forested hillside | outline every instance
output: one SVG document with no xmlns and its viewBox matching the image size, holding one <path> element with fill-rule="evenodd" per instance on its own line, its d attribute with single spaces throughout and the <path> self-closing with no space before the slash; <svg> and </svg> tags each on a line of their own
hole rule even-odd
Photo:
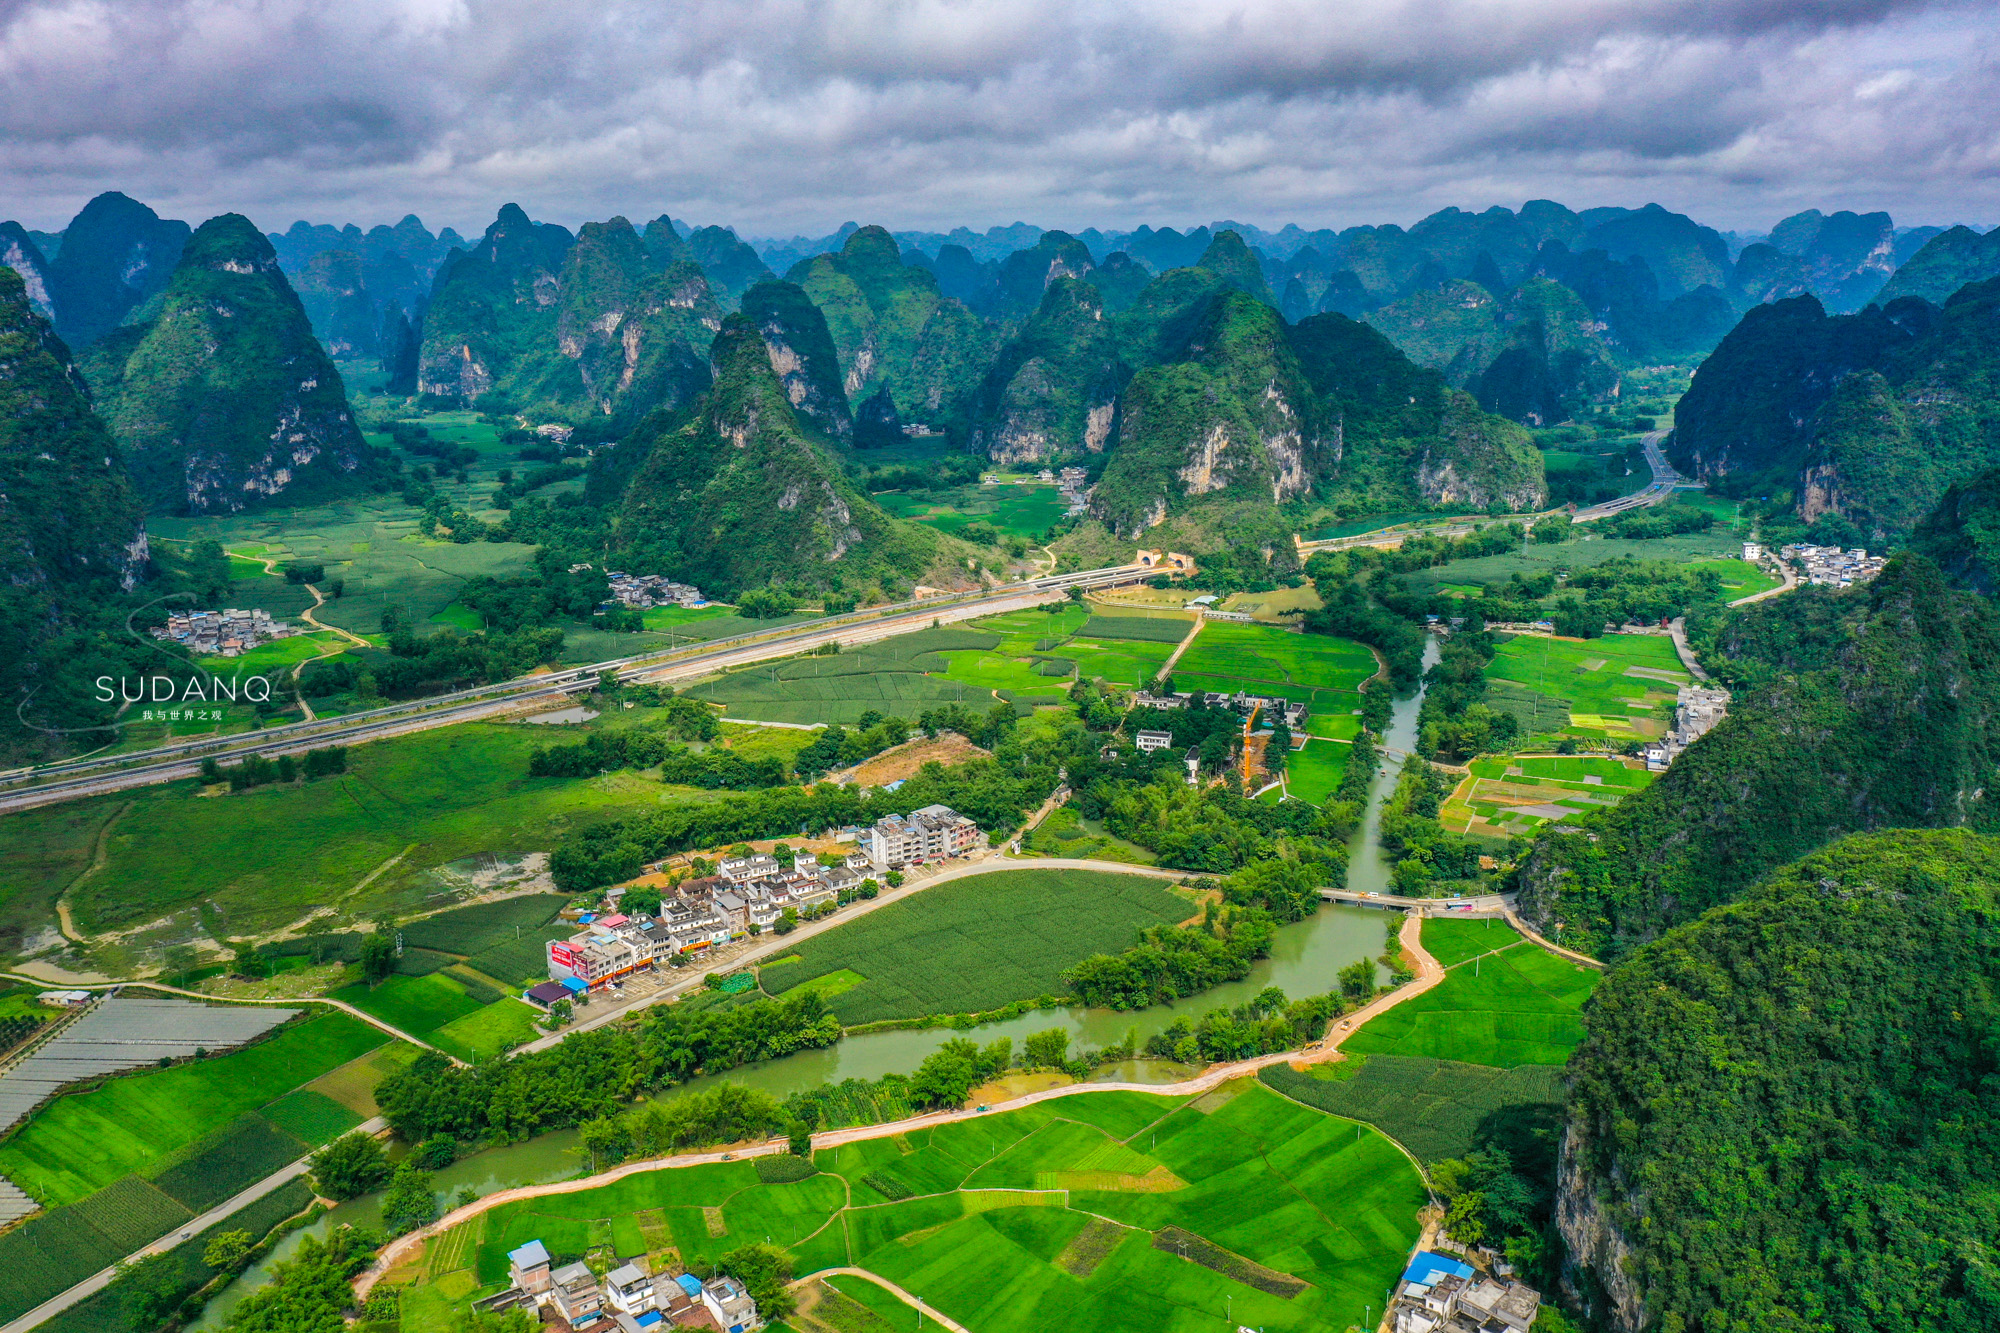
<svg viewBox="0 0 2000 1333">
<path fill-rule="evenodd" d="M 1720 675 L 1737 691 L 1728 716 L 1644 793 L 1592 819 L 1545 826 L 1520 864 L 1521 911 L 1580 949 L 1616 959 L 1711 907 L 1732 901 L 1764 874 L 1848 831 L 1903 827 L 2000 828 L 1992 775 L 2000 758 L 2000 612 L 1984 597 L 1951 588 L 1930 559 L 1904 554 L 1871 584 L 1842 592 L 1813 587 L 1729 613 L 1709 632 Z"/>
<path fill-rule="evenodd" d="M 1972 1330 L 2000 1327 L 2000 1254 L 1995 1247 L 2000 1166 L 1995 990 L 2000 981 L 2000 842 L 1958 830 L 1875 834 L 1846 839 L 1776 873 L 1742 898 L 1668 934 L 1612 970 L 1585 1011 L 1586 1037 L 1570 1062 L 1572 1100 L 1560 1174 L 1558 1223 L 1570 1250 L 1570 1283 L 1611 1330 Z"/>
<path fill-rule="evenodd" d="M 123 446 L 138 490 L 150 505 L 176 513 L 233 512 L 275 500 L 298 502 L 350 492 L 383 480 L 383 465 L 363 439 L 349 409 L 342 378 L 311 329 L 305 310 L 279 268 L 269 241 L 241 216 L 230 214 L 209 220 L 189 239 L 169 284 L 138 318 L 98 341 L 83 359 L 83 369 L 107 423 Z"/>
<path fill-rule="evenodd" d="M 1849 316 L 1828 316 L 1811 295 L 1753 309 L 1703 364 L 1679 406 L 1669 452 L 1677 467 L 1741 495 L 1790 494 L 1798 516 L 1808 522 L 1829 514 L 1846 519 L 1878 546 L 1902 540 L 1954 482 L 2000 461 L 2000 279 L 1964 286 L 1939 308 L 1911 296 Z"/>
</svg>

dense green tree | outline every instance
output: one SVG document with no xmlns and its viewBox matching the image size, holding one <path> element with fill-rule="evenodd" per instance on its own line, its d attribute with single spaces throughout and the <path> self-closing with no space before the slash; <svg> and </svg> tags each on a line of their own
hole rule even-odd
<svg viewBox="0 0 2000 1333">
<path fill-rule="evenodd" d="M 322 1148 L 311 1157 L 309 1166 L 315 1190 L 319 1195 L 337 1200 L 351 1199 L 376 1190 L 389 1178 L 390 1170 L 382 1145 L 372 1136 L 361 1132 L 350 1132 Z"/>
</svg>

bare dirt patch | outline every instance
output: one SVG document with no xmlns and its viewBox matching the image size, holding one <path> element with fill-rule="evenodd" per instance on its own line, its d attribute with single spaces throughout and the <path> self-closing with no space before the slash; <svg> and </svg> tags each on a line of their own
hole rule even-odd
<svg viewBox="0 0 2000 1333">
<path fill-rule="evenodd" d="M 832 775 L 832 780 L 872 787 L 914 776 L 924 764 L 933 761 L 950 765 L 991 757 L 990 752 L 974 744 L 956 732 L 943 732 L 934 738 L 916 738 L 881 753 L 843 773 Z"/>
</svg>

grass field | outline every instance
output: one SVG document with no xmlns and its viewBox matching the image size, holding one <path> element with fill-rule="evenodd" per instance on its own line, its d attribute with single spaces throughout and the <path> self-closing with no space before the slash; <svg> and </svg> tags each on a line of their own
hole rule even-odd
<svg viewBox="0 0 2000 1333">
<path fill-rule="evenodd" d="M 1007 535 L 1039 542 L 1065 514 L 1067 506 L 1054 483 L 1027 482 L 990 486 L 972 484 L 916 493 L 884 492 L 870 496 L 892 516 L 915 520 L 954 534 L 975 520 L 986 522 Z"/>
<path fill-rule="evenodd" d="M 1489 583 L 1507 583 L 1517 571 L 1527 577 L 1563 570 L 1579 570 L 1625 556 L 1645 560 L 1668 560 L 1681 563 L 1727 559 L 1740 555 L 1741 540 L 1731 529 L 1718 527 L 1709 532 L 1657 539 L 1635 540 L 1594 536 L 1551 545 L 1530 545 L 1523 551 L 1452 562 L 1446 565 L 1397 575 L 1394 580 L 1401 588 L 1425 594 L 1452 585 L 1482 586 Z"/>
<path fill-rule="evenodd" d="M 1425 1163 L 1462 1156 L 1475 1147 L 1481 1122 L 1497 1114 L 1516 1113 L 1530 1107 L 1559 1109 L 1565 1097 L 1560 1067 L 1528 1064 L 1505 1070 L 1455 1061 L 1372 1054 L 1301 1073 L 1281 1064 L 1267 1067 L 1259 1076 L 1267 1086 L 1315 1108 L 1369 1123 L 1400 1142 Z"/>
<path fill-rule="evenodd" d="M 1579 1012 L 1603 974 L 1559 958 L 1522 939 L 1494 953 L 1474 953 L 1469 960 L 1450 965 L 1443 983 L 1369 1021 L 1344 1044 L 1344 1050 L 1359 1055 L 1382 1054 L 1451 1060 L 1497 1068 L 1563 1064 L 1583 1035 Z M 1487 929 L 1467 921 L 1427 920 L 1422 927 L 1426 948 L 1441 959 L 1467 956 L 1468 938 Z M 1434 933 L 1444 953 L 1430 948 Z"/>
<path fill-rule="evenodd" d="M 472 1015 L 484 1007 L 481 1001 L 467 994 L 464 983 L 442 971 L 422 976 L 393 976 L 378 984 L 356 983 L 332 992 L 330 996 L 377 1017 L 411 1035 L 426 1039 L 456 1020 Z"/>
<path fill-rule="evenodd" d="M 1670 725 L 1679 687 L 1692 682 L 1674 651 L 1672 641 L 1664 635 L 1618 634 L 1590 640 L 1569 640 L 1537 635 L 1520 635 L 1503 642 L 1484 672 L 1490 682 L 1500 682 L 1559 702 L 1570 711 L 1566 734 L 1619 742 L 1660 737 Z"/>
<path fill-rule="evenodd" d="M 629 772 L 585 779 L 528 778 L 529 751 L 556 738 L 575 739 L 576 731 L 477 722 L 374 743 L 351 751 L 348 773 L 291 787 L 272 786 L 203 799 L 191 781 L 9 815 L 0 820 L 0 864 L 13 873 L 0 886 L 21 896 L 15 920 L 45 919 L 54 895 L 89 866 L 95 836 L 110 822 L 103 865 L 71 889 L 71 907 L 87 932 L 128 926 L 198 903 L 208 904 L 217 928 L 241 935 L 286 924 L 319 905 L 338 904 L 343 911 L 389 910 L 405 914 L 435 906 L 432 868 L 478 853 L 516 854 L 549 847 L 572 822 L 640 813 L 673 802 L 716 798 L 672 789 Z M 229 848 L 228 855 L 186 856 L 189 846 Z M 399 859 L 358 894 L 359 886 L 394 857 Z M 643 709 L 620 715 L 621 726 L 644 719 Z"/>
<path fill-rule="evenodd" d="M 1782 580 L 1772 575 L 1756 564 L 1740 559 L 1729 558 L 1695 562 L 1689 567 L 1694 570 L 1714 570 L 1722 577 L 1722 585 L 1729 600 L 1734 600 L 1764 592 L 1782 585 Z"/>
<path fill-rule="evenodd" d="M 1176 664 L 1173 674 L 1175 689 L 1268 695 L 1304 703 L 1309 707 L 1308 733 L 1330 739 L 1350 739 L 1358 732 L 1359 686 L 1376 672 L 1377 664 L 1367 648 L 1351 641 L 1322 635 L 1296 634 L 1281 628 L 1214 620 L 1206 624 Z"/>
<path fill-rule="evenodd" d="M 988 652 L 1000 644 L 1000 635 L 962 626 L 922 630 L 831 656 L 809 656 L 728 673 L 694 685 L 685 693 L 722 705 L 730 715 L 761 721 L 808 723 L 853 723 L 868 709 L 913 720 L 925 709 L 944 702 L 962 702 L 978 710 L 991 706 L 995 696 L 990 688 L 944 677 L 951 652 Z"/>
<path fill-rule="evenodd" d="M 774 995 L 824 974 L 847 970 L 866 980 L 830 998 L 830 1008 L 848 1026 L 886 1019 L 985 1011 L 1019 1000 L 1064 993 L 1059 974 L 1091 953 L 1128 948 L 1141 927 L 1182 921 L 1194 913 L 1192 905 L 1155 879 L 1110 873 L 1044 870 L 1024 870 L 967 877 L 937 886 L 800 944 L 798 962 L 764 967 L 761 985 Z"/>
<path fill-rule="evenodd" d="M 533 1023 L 537 1012 L 528 1002 L 510 996 L 490 1003 L 432 1030 L 426 1039 L 438 1047 L 471 1063 L 480 1063 L 542 1035 Z"/>
<path fill-rule="evenodd" d="M 1440 809 L 1440 819 L 1449 828 L 1477 837 L 1502 838 L 1523 834 L 1544 823 L 1561 820 L 1575 813 L 1611 807 L 1650 785 L 1656 776 L 1639 762 L 1599 756 L 1486 757 L 1472 762 L 1470 780 L 1462 783 Z"/>
<path fill-rule="evenodd" d="M 1295 1103 L 1245 1080 L 1199 1103 L 1130 1092 L 1103 1092 L 817 1153 L 822 1174 L 791 1184 L 761 1185 L 749 1161 L 635 1174 L 607 1187 L 504 1204 L 442 1243 L 440 1262 L 420 1282 L 464 1301 L 505 1284 L 507 1250 L 536 1238 L 556 1253 L 582 1253 L 594 1243 L 607 1263 L 643 1255 L 695 1266 L 754 1238 L 788 1247 L 801 1274 L 846 1265 L 878 1274 L 981 1333 L 1075 1330 L 1118 1333 L 1221 1329 L 1224 1317 L 1270 1332 L 1348 1328 L 1394 1279 L 1418 1233 L 1415 1213 L 1426 1197 L 1417 1172 L 1385 1137 Z M 885 1296 L 843 1276 L 835 1290 L 875 1314 L 857 1329 L 914 1327 L 914 1312 L 895 1308 Z M 904 1197 L 889 1203 L 870 1181 L 892 1184 Z M 1091 1188 L 1048 1185 L 1057 1179 L 1091 1183 Z M 1153 1181 L 1180 1182 L 1162 1193 Z"/>
<path fill-rule="evenodd" d="M 383 1033 L 350 1015 L 334 1012 L 308 1017 L 245 1049 L 169 1068 L 111 1079 L 90 1091 L 57 1097 L 0 1145 L 0 1173 L 47 1204 L 72 1203 L 193 1143 L 244 1115 L 385 1044 Z"/>
<path fill-rule="evenodd" d="M 1286 790 L 1289 795 L 1313 804 L 1323 804 L 1338 787 L 1345 773 L 1352 746 L 1328 740 L 1308 740 L 1303 749 L 1290 753 L 1287 760 Z"/>
</svg>

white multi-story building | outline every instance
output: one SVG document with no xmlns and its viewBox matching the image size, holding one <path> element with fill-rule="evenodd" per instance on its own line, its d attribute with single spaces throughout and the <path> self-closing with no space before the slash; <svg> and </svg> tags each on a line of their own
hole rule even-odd
<svg viewBox="0 0 2000 1333">
<path fill-rule="evenodd" d="M 943 805 L 932 805 L 921 808 L 908 816 L 890 815 L 863 832 L 862 846 L 874 868 L 880 870 L 930 863 L 965 854 L 978 844 L 982 836 L 974 822 Z"/>
<path fill-rule="evenodd" d="M 1149 752 L 1171 746 L 1173 742 L 1172 732 L 1164 731 L 1142 730 L 1135 734 L 1134 743 L 1141 752 Z"/>
</svg>

